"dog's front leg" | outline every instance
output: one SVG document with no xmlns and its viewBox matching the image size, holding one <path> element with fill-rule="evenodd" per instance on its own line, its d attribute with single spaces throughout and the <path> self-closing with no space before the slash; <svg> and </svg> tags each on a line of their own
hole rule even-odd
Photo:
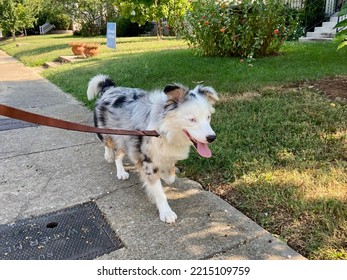
<svg viewBox="0 0 347 280">
<path fill-rule="evenodd" d="M 177 219 L 177 215 L 172 211 L 167 201 L 160 179 L 160 173 L 158 168 L 156 168 L 152 162 L 144 161 L 142 165 L 141 175 L 146 187 L 147 192 L 149 196 L 155 203 L 158 209 L 159 213 L 160 220 L 167 223 L 173 223 Z"/>
<path fill-rule="evenodd" d="M 149 194 L 154 200 L 158 209 L 159 213 L 160 220 L 167 223 L 173 223 L 177 219 L 177 215 L 171 209 L 167 201 L 160 179 L 158 177 L 158 180 L 153 184 L 147 185 L 147 190 Z"/>
<path fill-rule="evenodd" d="M 174 183 L 176 178 L 176 167 L 173 163 L 171 166 L 161 168 L 161 172 L 160 177 L 169 185 Z"/>
</svg>

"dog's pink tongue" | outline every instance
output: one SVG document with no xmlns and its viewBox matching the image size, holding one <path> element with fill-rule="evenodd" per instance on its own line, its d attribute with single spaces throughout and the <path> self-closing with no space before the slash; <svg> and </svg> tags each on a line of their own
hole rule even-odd
<svg viewBox="0 0 347 280">
<path fill-rule="evenodd" d="M 197 142 L 197 150 L 200 156 L 207 158 L 210 158 L 212 155 L 212 153 L 207 144 L 201 143 L 202 142 Z"/>
</svg>

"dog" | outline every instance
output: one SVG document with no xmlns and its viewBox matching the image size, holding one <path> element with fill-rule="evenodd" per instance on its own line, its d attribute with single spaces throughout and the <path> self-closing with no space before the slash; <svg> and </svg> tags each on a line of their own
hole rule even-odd
<svg viewBox="0 0 347 280">
<path fill-rule="evenodd" d="M 208 158 L 212 155 L 208 145 L 216 139 L 216 134 L 210 126 L 211 114 L 215 112 L 214 103 L 219 100 L 217 92 L 211 87 L 199 85 L 191 90 L 180 84 L 170 84 L 165 86 L 163 90 L 156 90 L 148 92 L 142 89 L 117 86 L 109 76 L 100 74 L 92 78 L 89 82 L 87 92 L 87 100 L 93 100 L 97 97 L 94 110 L 94 126 L 101 128 L 113 128 L 129 130 L 154 130 L 160 133 L 160 137 L 138 136 L 97 135 L 104 144 L 105 148 L 105 160 L 110 163 L 115 162 L 118 179 L 125 180 L 130 178 L 123 165 L 123 159 L 126 154 L 134 164 L 140 175 L 149 196 L 154 202 L 159 212 L 160 220 L 167 223 L 174 223 L 178 216 L 171 209 L 167 201 L 160 178 L 168 184 L 172 184 L 175 180 L 176 162 L 188 158 L 191 145 L 195 147 L 200 156 Z"/>
</svg>

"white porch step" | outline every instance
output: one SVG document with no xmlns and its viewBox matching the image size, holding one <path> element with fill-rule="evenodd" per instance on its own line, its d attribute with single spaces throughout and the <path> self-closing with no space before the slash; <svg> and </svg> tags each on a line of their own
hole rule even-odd
<svg viewBox="0 0 347 280">
<path fill-rule="evenodd" d="M 309 38 L 332 38 L 336 35 L 333 33 L 321 33 L 311 32 L 307 32 L 306 37 Z"/>
<path fill-rule="evenodd" d="M 310 33 L 323 34 L 334 34 L 336 33 L 336 29 L 332 28 L 322 27 L 315 27 L 314 32 L 310 32 Z"/>
<path fill-rule="evenodd" d="M 299 38 L 299 42 L 319 42 L 328 41 L 332 41 L 332 38 L 327 38 L 319 37 L 321 38 L 315 37 L 305 37 L 303 36 Z"/>
<path fill-rule="evenodd" d="M 334 27 L 337 23 L 337 20 L 336 22 L 330 21 L 328 22 L 324 22 L 322 23 L 322 27 L 327 28 L 333 29 Z"/>
<path fill-rule="evenodd" d="M 302 37 L 298 40 L 302 42 L 309 41 L 330 41 L 335 37 L 336 31 L 334 28 L 338 20 L 338 16 L 334 15 L 330 17 L 329 21 L 325 22 L 323 22 L 321 27 L 315 27 L 314 31 L 312 32 L 308 32 L 306 33 L 306 37 Z"/>
<path fill-rule="evenodd" d="M 333 15 L 333 16 L 330 17 L 330 22 L 334 22 L 336 24 L 338 21 L 338 16 Z"/>
</svg>

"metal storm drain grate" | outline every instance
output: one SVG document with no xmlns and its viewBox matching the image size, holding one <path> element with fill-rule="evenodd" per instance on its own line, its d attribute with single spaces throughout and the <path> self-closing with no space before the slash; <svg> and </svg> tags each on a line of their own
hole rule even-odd
<svg viewBox="0 0 347 280">
<path fill-rule="evenodd" d="M 119 239 L 111 228 L 94 202 L 86 202 L 88 203 L 78 205 L 55 212 L 24 220 L 11 224 L 0 225 L 0 259 L 5 260 L 53 259 L 57 260 L 78 259 L 93 259 L 98 256 L 114 251 L 123 247 Z"/>
<path fill-rule="evenodd" d="M 35 124 L 18 120 L 9 118 L 10 119 L 1 118 L 0 121 L 0 131 L 2 131 L 16 129 L 30 127 L 35 127 L 39 125 Z"/>
</svg>

